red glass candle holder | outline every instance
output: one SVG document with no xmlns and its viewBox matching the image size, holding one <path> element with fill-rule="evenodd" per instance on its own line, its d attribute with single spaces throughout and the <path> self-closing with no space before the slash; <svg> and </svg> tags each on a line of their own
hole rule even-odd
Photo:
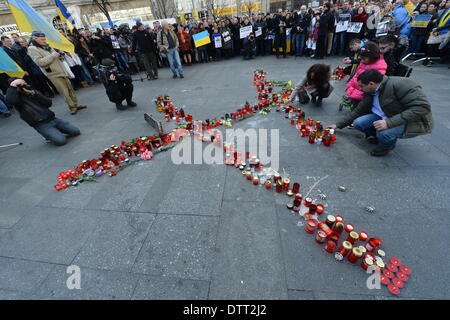
<svg viewBox="0 0 450 320">
<path fill-rule="evenodd" d="M 321 214 L 325 211 L 325 209 L 324 205 L 320 204 L 317 204 L 316 207 L 316 213 L 320 215 Z"/>
<path fill-rule="evenodd" d="M 318 230 L 316 233 L 315 241 L 320 244 L 326 243 L 325 242 L 327 237 L 325 232 L 322 230 Z"/>
<path fill-rule="evenodd" d="M 292 192 L 296 194 L 299 193 L 300 184 L 298 183 L 294 183 L 293 185 Z"/>
<path fill-rule="evenodd" d="M 317 227 L 318 222 L 316 220 L 310 219 L 309 219 L 306 224 L 305 226 L 305 230 L 307 233 L 312 234 L 314 233 Z"/>
<path fill-rule="evenodd" d="M 335 251 L 337 244 L 335 241 L 329 240 L 328 240 L 326 244 L 325 249 L 327 252 L 332 253 Z"/>
<path fill-rule="evenodd" d="M 347 255 L 350 251 L 352 248 L 352 246 L 350 242 L 346 241 L 344 241 L 339 248 L 338 251 L 343 257 L 347 256 Z"/>
</svg>

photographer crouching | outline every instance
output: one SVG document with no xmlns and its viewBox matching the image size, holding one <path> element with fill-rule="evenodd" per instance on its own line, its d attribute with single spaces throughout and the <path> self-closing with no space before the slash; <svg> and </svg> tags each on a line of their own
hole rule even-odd
<svg viewBox="0 0 450 320">
<path fill-rule="evenodd" d="M 111 102 L 115 103 L 118 110 L 124 110 L 128 107 L 135 107 L 138 105 L 132 101 L 133 90 L 133 86 L 131 76 L 127 74 L 121 73 L 115 65 L 115 62 L 111 59 L 103 59 L 101 64 L 99 68 L 100 73 L 100 77 L 105 87 L 108 97 Z M 125 106 L 121 103 L 125 100 L 127 101 L 127 106 Z"/>
<path fill-rule="evenodd" d="M 80 134 L 80 130 L 69 122 L 55 117 L 55 114 L 49 109 L 52 104 L 51 100 L 32 88 L 23 79 L 11 78 L 8 81 L 10 85 L 7 91 L 6 97 L 6 101 L 20 113 L 20 117 L 29 125 L 35 129 L 39 133 L 47 140 L 58 146 L 66 144 L 67 140 L 67 136 L 72 137 Z"/>
</svg>

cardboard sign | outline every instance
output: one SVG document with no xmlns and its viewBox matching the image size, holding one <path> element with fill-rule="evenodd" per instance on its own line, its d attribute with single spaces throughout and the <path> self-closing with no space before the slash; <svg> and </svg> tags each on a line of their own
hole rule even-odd
<svg viewBox="0 0 450 320">
<path fill-rule="evenodd" d="M 361 22 L 350 22 L 348 25 L 347 33 L 360 33 L 361 30 L 363 26 L 363 23 Z"/>
<path fill-rule="evenodd" d="M 251 25 L 246 27 L 240 28 L 240 39 L 246 38 L 247 37 L 252 33 L 253 29 Z"/>
<path fill-rule="evenodd" d="M 421 15 L 416 15 L 413 20 L 412 23 L 412 27 L 417 28 L 426 28 L 430 22 L 432 18 L 432 15 L 423 14 Z"/>
<path fill-rule="evenodd" d="M 349 22 L 347 21 L 339 21 L 337 25 L 336 26 L 336 33 L 338 33 L 342 32 L 347 31 Z"/>
</svg>

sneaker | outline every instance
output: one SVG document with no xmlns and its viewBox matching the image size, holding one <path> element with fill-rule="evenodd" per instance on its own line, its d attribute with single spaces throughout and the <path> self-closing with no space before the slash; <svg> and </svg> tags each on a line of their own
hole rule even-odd
<svg viewBox="0 0 450 320">
<path fill-rule="evenodd" d="M 376 147 L 372 152 L 371 150 L 371 155 L 375 157 L 379 157 L 386 156 L 389 152 L 395 148 L 395 146 L 393 146 L 387 149 L 383 149 L 379 147 Z"/>
<path fill-rule="evenodd" d="M 180 78 L 182 78 L 183 80 L 184 76 L 183 74 L 182 74 L 180 74 Z"/>
<path fill-rule="evenodd" d="M 73 115 L 77 114 L 78 110 L 78 108 L 70 108 L 70 114 Z"/>
<path fill-rule="evenodd" d="M 128 101 L 130 102 L 127 102 L 127 106 L 130 107 L 135 107 L 138 105 L 134 102 L 132 101 Z"/>
<path fill-rule="evenodd" d="M 173 74 L 173 79 L 175 79 L 179 77 L 175 74 L 174 76 Z"/>
<path fill-rule="evenodd" d="M 78 105 L 76 108 L 79 110 L 85 109 L 88 107 L 84 105 Z"/>
<path fill-rule="evenodd" d="M 316 101 L 316 106 L 320 107 L 322 104 L 322 98 L 318 98 L 317 103 Z"/>
</svg>

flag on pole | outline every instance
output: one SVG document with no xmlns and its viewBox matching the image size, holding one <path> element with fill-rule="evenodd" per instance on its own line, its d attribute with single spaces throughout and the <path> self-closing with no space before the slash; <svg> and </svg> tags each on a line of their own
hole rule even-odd
<svg viewBox="0 0 450 320">
<path fill-rule="evenodd" d="M 57 11 L 60 17 L 61 21 L 64 21 L 67 25 L 70 31 L 72 31 L 76 26 L 75 21 L 64 5 L 60 0 L 55 0 L 55 4 L 57 8 Z"/>
<path fill-rule="evenodd" d="M 53 25 L 44 18 L 41 14 L 36 11 L 24 0 L 5 0 L 8 4 L 9 8 L 18 28 L 22 32 L 27 32 L 31 33 L 34 31 L 38 31 L 43 32 L 46 36 L 48 44 L 52 47 L 67 52 L 74 53 L 74 45 L 66 38 L 55 29 Z"/>
<path fill-rule="evenodd" d="M 12 60 L 8 54 L 4 51 L 2 47 L 0 47 L 0 73 L 6 73 L 10 76 L 13 77 L 22 78 L 24 75 L 24 71 L 16 64 L 14 60 Z"/>
<path fill-rule="evenodd" d="M 204 31 L 197 34 L 195 34 L 192 36 L 194 40 L 195 45 L 197 48 L 207 44 L 211 43 L 211 42 L 208 31 Z"/>
</svg>

